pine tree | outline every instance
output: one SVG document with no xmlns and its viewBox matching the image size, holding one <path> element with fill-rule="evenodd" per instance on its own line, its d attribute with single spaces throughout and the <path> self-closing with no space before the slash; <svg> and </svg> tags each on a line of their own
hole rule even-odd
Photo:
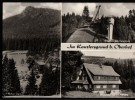
<svg viewBox="0 0 135 100">
<path fill-rule="evenodd" d="M 33 70 L 32 69 L 30 76 L 28 80 L 28 83 L 26 87 L 25 94 L 28 95 L 32 95 L 36 94 L 37 90 L 36 80 L 35 75 Z"/>
<path fill-rule="evenodd" d="M 48 95 L 50 95 L 51 89 L 52 86 L 51 86 L 50 82 L 52 81 L 50 77 L 51 77 L 51 70 L 49 68 L 45 68 L 43 74 L 42 81 L 41 81 L 39 89 L 40 95 L 45 95 L 43 96 Z"/>
<path fill-rule="evenodd" d="M 20 83 L 19 78 L 17 71 L 15 67 L 15 63 L 13 59 L 8 59 L 6 54 L 3 60 L 3 66 L 2 64 L 3 68 L 2 74 L 3 78 L 3 83 L 2 81 L 3 85 L 3 89 L 2 87 L 3 93 L 3 95 L 16 95 L 17 93 L 21 93 L 20 87 Z"/>
<path fill-rule="evenodd" d="M 8 60 L 7 55 L 5 55 L 2 62 L 2 94 L 3 96 L 8 95 L 8 92 L 10 91 L 8 91 L 10 87 L 8 80 L 8 75 L 9 77 L 8 70 Z"/>
<path fill-rule="evenodd" d="M 85 6 L 83 12 L 83 14 L 82 15 L 86 22 L 87 20 L 88 22 L 89 16 L 89 11 L 88 6 Z"/>
<path fill-rule="evenodd" d="M 55 84 L 56 82 L 55 86 L 56 90 L 56 94 L 60 93 L 60 68 L 58 67 L 56 67 L 55 76 L 56 76 L 55 79 Z"/>
<path fill-rule="evenodd" d="M 20 87 L 20 83 L 18 74 L 17 70 L 15 66 L 15 63 L 13 59 L 9 59 L 9 64 L 8 62 L 9 70 L 10 77 L 11 81 L 10 79 L 11 83 L 11 88 L 10 86 L 11 90 L 11 94 L 12 92 L 15 96 L 16 94 L 21 92 Z"/>
</svg>

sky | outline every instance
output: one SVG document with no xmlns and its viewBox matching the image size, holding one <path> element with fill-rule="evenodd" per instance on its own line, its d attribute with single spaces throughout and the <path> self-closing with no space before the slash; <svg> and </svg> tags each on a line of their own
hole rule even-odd
<svg viewBox="0 0 135 100">
<path fill-rule="evenodd" d="M 124 16 L 128 14 L 129 10 L 135 9 L 135 3 L 63 3 L 62 6 L 62 14 L 67 14 L 68 11 L 70 13 L 75 12 L 77 14 L 82 15 L 82 14 L 84 7 L 84 6 L 88 6 L 90 14 L 90 16 L 93 16 L 95 8 L 96 8 L 96 5 L 101 5 L 100 16 L 104 15 L 105 16 L 119 16 L 119 17 L 123 15 Z"/>
<path fill-rule="evenodd" d="M 81 51 L 84 55 L 85 56 L 103 56 L 107 58 L 115 58 L 120 59 L 118 58 L 123 59 L 127 59 L 132 58 L 130 59 L 134 58 L 135 60 L 135 51 L 124 51 L 118 50 L 120 51 Z"/>
<path fill-rule="evenodd" d="M 62 4 L 60 3 L 11 3 L 5 2 L 7 3 L 3 3 L 3 19 L 7 18 L 8 17 L 21 13 L 27 6 L 32 6 L 38 8 L 50 8 L 54 9 L 61 10 L 62 6 Z"/>
</svg>

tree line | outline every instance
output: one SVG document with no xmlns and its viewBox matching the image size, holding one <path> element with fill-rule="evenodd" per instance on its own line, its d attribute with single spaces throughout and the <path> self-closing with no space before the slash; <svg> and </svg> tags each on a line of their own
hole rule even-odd
<svg viewBox="0 0 135 100">
<path fill-rule="evenodd" d="M 84 19 L 81 15 L 77 15 L 74 13 L 71 14 L 67 13 L 68 14 L 64 14 L 62 17 L 62 41 L 65 42 L 66 42 L 66 41 L 71 34 L 77 29 L 75 28 L 79 28 L 83 26 L 86 21 Z"/>
<path fill-rule="evenodd" d="M 62 74 L 61 82 L 62 90 L 62 94 L 63 94 L 66 92 L 64 91 L 71 90 L 71 86 L 72 88 L 71 83 L 72 81 L 76 80 L 77 75 L 77 71 L 81 66 L 83 62 L 82 63 L 81 57 L 83 54 L 81 52 L 77 51 L 78 52 L 74 51 L 63 51 L 62 54 L 62 72 L 61 76 Z"/>
<path fill-rule="evenodd" d="M 12 59 L 8 59 L 7 55 L 6 54 L 3 58 L 2 63 L 2 96 L 8 96 L 25 95 L 37 95 L 46 96 L 58 94 L 60 93 L 60 67 L 58 66 L 55 67 L 55 69 L 49 61 L 50 65 L 49 66 L 45 64 L 42 70 L 42 75 L 41 82 L 39 86 L 37 84 L 37 78 L 39 78 L 36 73 L 36 72 L 33 67 L 35 66 L 34 61 L 35 63 L 34 59 L 27 59 L 30 60 L 26 62 L 30 65 L 28 66 L 29 68 L 30 74 L 28 78 L 28 82 L 24 92 L 23 94 L 23 90 L 20 84 L 20 80 L 19 77 L 18 72 L 15 66 L 15 61 Z"/>
<path fill-rule="evenodd" d="M 43 72 L 43 74 L 41 82 L 39 86 L 37 86 L 36 82 L 36 78 L 35 78 L 36 76 L 33 69 L 31 71 L 30 78 L 29 76 L 27 87 L 26 85 L 26 89 L 24 95 L 35 95 L 48 96 L 58 94 L 60 93 L 60 82 L 59 84 L 60 80 L 60 70 L 57 66 L 56 70 L 52 70 L 50 66 L 49 68 L 46 67 Z"/>
<path fill-rule="evenodd" d="M 38 95 L 47 96 L 57 94 L 61 93 L 60 92 L 60 69 L 59 64 L 60 64 L 59 60 L 60 59 L 55 58 L 55 60 L 57 59 L 57 63 L 56 61 L 57 65 L 56 66 L 52 66 L 53 61 L 51 60 L 53 59 L 49 59 L 49 61 L 47 61 L 45 65 L 41 68 L 38 69 L 40 69 L 39 71 L 41 70 L 42 77 L 41 82 L 39 86 L 38 87 L 36 83 L 36 79 L 35 77 L 37 76 L 35 71 L 34 68 L 35 64 L 35 60 L 34 59 L 29 57 L 27 60 L 28 65 L 29 64 L 28 68 L 29 66 L 29 70 L 31 70 L 31 74 L 28 80 L 28 83 L 26 87 L 25 94 L 26 95 Z"/>
<path fill-rule="evenodd" d="M 2 96 L 15 95 L 20 95 L 22 91 L 20 85 L 20 83 L 17 69 L 16 69 L 14 60 L 12 59 L 8 59 L 6 54 L 3 58 L 2 63 Z"/>
<path fill-rule="evenodd" d="M 107 61 L 103 64 L 106 65 L 108 65 L 113 67 L 116 72 L 120 75 L 120 79 L 122 83 L 120 86 L 120 89 L 125 89 L 126 90 L 131 89 L 134 93 L 135 91 L 135 67 L 133 62 L 132 59 L 128 59 L 124 60 L 123 62 L 121 62 L 118 60 L 117 59 L 114 63 L 112 62 Z"/>
<path fill-rule="evenodd" d="M 55 35 L 57 36 L 52 36 L 44 38 L 38 38 L 22 39 L 13 39 L 11 38 L 3 39 L 3 45 L 2 49 L 5 50 L 29 50 L 29 52 L 32 52 L 36 54 L 38 53 L 41 54 L 45 52 L 46 51 L 50 51 L 55 49 L 60 46 L 60 41 L 59 36 Z"/>
</svg>

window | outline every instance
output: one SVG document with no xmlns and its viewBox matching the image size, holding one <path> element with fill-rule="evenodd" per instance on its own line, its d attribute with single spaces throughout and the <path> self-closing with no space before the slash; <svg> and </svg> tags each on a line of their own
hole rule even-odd
<svg viewBox="0 0 135 100">
<path fill-rule="evenodd" d="M 96 88 L 101 88 L 101 86 L 100 85 L 96 85 Z"/>
<path fill-rule="evenodd" d="M 116 85 L 112 85 L 112 88 L 116 88 Z"/>
<path fill-rule="evenodd" d="M 103 88 L 107 88 L 107 85 L 103 85 Z"/>
<path fill-rule="evenodd" d="M 115 77 L 115 80 L 119 79 L 117 78 L 119 77 Z"/>
<path fill-rule="evenodd" d="M 89 88 L 92 88 L 91 84 L 90 86 L 89 84 Z"/>
<path fill-rule="evenodd" d="M 84 80 L 87 80 L 87 76 L 84 76 Z"/>
<path fill-rule="evenodd" d="M 100 80 L 100 76 L 97 76 L 97 79 Z"/>
</svg>

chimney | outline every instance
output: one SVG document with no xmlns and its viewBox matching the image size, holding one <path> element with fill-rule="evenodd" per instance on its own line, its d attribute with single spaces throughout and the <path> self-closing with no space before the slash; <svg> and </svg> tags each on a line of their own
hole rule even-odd
<svg viewBox="0 0 135 100">
<path fill-rule="evenodd" d="M 102 70 L 103 65 L 102 67 L 102 63 L 99 63 L 99 66 Z"/>
<path fill-rule="evenodd" d="M 113 17 L 109 17 L 108 20 L 109 25 L 108 26 L 108 39 L 110 42 L 113 38 L 113 31 L 114 19 Z"/>
</svg>

